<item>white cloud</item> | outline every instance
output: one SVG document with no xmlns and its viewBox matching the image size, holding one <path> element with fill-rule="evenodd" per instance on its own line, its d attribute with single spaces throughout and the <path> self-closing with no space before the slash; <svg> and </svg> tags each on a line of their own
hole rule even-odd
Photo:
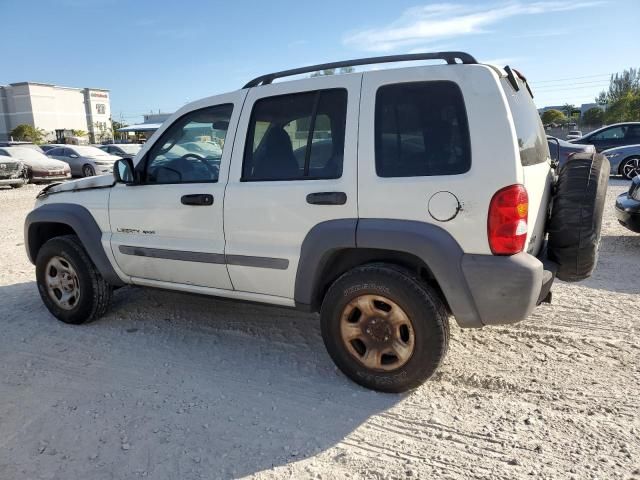
<svg viewBox="0 0 640 480">
<path fill-rule="evenodd" d="M 511 2 L 482 7 L 450 3 L 435 4 L 410 8 L 404 11 L 399 18 L 386 26 L 365 29 L 353 32 L 344 37 L 343 42 L 346 46 L 367 51 L 389 52 L 403 48 L 411 48 L 428 42 L 466 35 L 486 33 L 488 27 L 506 19 L 519 16 L 568 11 L 600 5 L 603 1 L 572 1 L 561 0 L 557 1 L 544 1 L 529 3 Z"/>
</svg>

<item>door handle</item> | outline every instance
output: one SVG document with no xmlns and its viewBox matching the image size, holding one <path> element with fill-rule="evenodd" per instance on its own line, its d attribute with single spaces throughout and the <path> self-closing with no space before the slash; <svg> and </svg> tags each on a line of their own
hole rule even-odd
<svg viewBox="0 0 640 480">
<path fill-rule="evenodd" d="M 214 199 L 212 195 L 208 194 L 190 194 L 188 195 L 183 195 L 181 198 L 181 202 L 183 205 L 202 206 L 208 206 L 214 204 Z"/>
<path fill-rule="evenodd" d="M 307 203 L 315 205 L 343 205 L 347 202 L 347 197 L 346 193 L 342 192 L 317 192 L 308 194 L 306 198 Z"/>
</svg>

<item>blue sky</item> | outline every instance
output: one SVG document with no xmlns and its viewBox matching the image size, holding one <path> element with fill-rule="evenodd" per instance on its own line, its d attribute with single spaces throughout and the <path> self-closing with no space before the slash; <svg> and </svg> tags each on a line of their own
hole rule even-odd
<svg viewBox="0 0 640 480">
<path fill-rule="evenodd" d="M 480 60 L 512 65 L 528 77 L 533 87 L 537 105 L 590 102 L 608 83 L 608 74 L 639 65 L 637 32 L 640 9 L 640 0 L 590 0 L 426 2 L 401 0 L 370 0 L 366 2 L 323 0 L 318 2 L 290 1 L 269 2 L 182 0 L 52 0 L 46 1 L 0 0 L 3 46 L 0 64 L 0 85 L 27 80 L 79 87 L 110 88 L 113 119 L 134 123 L 150 111 L 173 111 L 185 103 L 202 97 L 239 88 L 249 79 L 267 72 L 321 62 L 376 55 L 439 50 L 464 50 Z"/>
</svg>

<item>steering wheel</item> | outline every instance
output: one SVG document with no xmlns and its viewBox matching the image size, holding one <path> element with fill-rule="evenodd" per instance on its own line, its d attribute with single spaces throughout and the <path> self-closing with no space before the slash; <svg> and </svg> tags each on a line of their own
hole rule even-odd
<svg viewBox="0 0 640 480">
<path fill-rule="evenodd" d="M 180 158 L 180 161 L 185 161 L 192 158 L 202 163 L 213 176 L 215 178 L 217 178 L 219 174 L 219 167 L 214 165 L 210 165 L 205 158 L 197 154 L 193 153 L 189 153 L 184 155 Z"/>
</svg>

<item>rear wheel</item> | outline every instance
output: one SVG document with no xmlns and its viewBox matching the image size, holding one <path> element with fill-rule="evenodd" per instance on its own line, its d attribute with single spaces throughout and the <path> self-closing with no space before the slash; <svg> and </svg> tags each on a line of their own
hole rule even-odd
<svg viewBox="0 0 640 480">
<path fill-rule="evenodd" d="M 640 157 L 632 157 L 627 159 L 621 164 L 620 168 L 620 172 L 625 178 L 630 180 L 639 175 L 640 175 Z"/>
<path fill-rule="evenodd" d="M 75 235 L 67 235 L 50 239 L 43 245 L 38 253 L 36 261 L 36 276 L 39 293 L 45 305 L 54 316 L 65 323 L 78 324 L 91 320 L 100 316 L 106 311 L 111 298 L 112 288 L 102 277 Z"/>
<path fill-rule="evenodd" d="M 433 288 L 423 283 L 408 271 L 389 264 L 372 264 L 356 268 L 346 273 L 331 286 L 324 299 L 321 311 L 321 323 L 323 339 L 330 355 L 336 364 L 348 377 L 365 387 L 386 392 L 402 392 L 420 385 L 433 374 L 446 354 L 449 334 L 448 317 L 445 306 Z"/>
<path fill-rule="evenodd" d="M 94 168 L 90 165 L 84 165 L 82 171 L 83 177 L 88 177 L 95 176 L 95 172 Z"/>
<path fill-rule="evenodd" d="M 28 179 L 26 178 L 20 183 L 16 184 L 12 184 L 11 187 L 15 189 L 21 188 L 28 183 Z"/>
</svg>

